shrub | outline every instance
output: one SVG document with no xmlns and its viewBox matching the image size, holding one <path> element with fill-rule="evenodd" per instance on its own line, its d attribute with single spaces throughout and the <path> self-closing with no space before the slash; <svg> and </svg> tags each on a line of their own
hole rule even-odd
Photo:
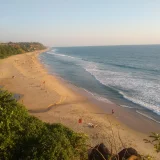
<svg viewBox="0 0 160 160">
<path fill-rule="evenodd" d="M 76 133 L 70 129 L 60 124 L 51 124 L 45 123 L 34 117 L 29 115 L 25 107 L 18 103 L 14 100 L 12 95 L 6 91 L 0 91 L 0 150 L 0 159 L 5 160 L 11 160 L 20 159 L 27 160 L 31 159 L 36 160 L 47 159 L 62 160 L 85 159 L 87 153 L 85 145 L 86 141 L 86 136 L 80 133 Z"/>
<path fill-rule="evenodd" d="M 146 139 L 143 140 L 147 143 L 153 144 L 152 145 L 154 146 L 155 150 L 157 153 L 160 152 L 160 134 L 152 132 L 150 136 L 149 135 L 150 140 Z"/>
<path fill-rule="evenodd" d="M 20 54 L 26 52 L 30 52 L 32 51 L 45 49 L 46 47 L 41 44 L 42 43 L 34 42 L 24 42 L 14 43 L 11 42 L 7 43 L 0 43 L 0 58 L 5 58 L 12 55 Z"/>
</svg>

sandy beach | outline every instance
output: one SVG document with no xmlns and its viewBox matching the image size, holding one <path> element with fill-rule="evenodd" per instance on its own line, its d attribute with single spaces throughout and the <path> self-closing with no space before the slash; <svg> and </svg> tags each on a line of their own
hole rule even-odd
<svg viewBox="0 0 160 160">
<path fill-rule="evenodd" d="M 160 131 L 160 124 L 158 124 L 126 109 L 124 109 L 116 105 L 117 104 L 107 103 L 103 104 L 93 99 L 79 89 L 56 77 L 52 75 L 49 75 L 47 71 L 42 64 L 38 61 L 38 55 L 45 51 L 35 51 L 37 52 L 32 52 L 14 56 L 1 60 L 0 61 L 0 86 L 3 86 L 3 88 L 13 93 L 21 94 L 22 96 L 19 100 L 19 102 L 24 104 L 29 112 L 31 114 L 46 122 L 53 123 L 61 123 L 73 129 L 74 131 L 86 133 L 89 137 L 89 145 L 93 147 L 97 144 L 102 142 L 108 147 L 112 146 L 114 151 L 117 152 L 124 147 L 128 146 L 133 147 L 142 154 L 147 154 L 154 155 L 157 160 L 160 155 L 155 153 L 152 145 L 144 143 L 143 139 L 148 137 L 149 133 L 152 131 Z M 116 111 L 113 115 L 111 114 L 112 108 Z M 83 123 L 79 123 L 79 119 L 81 119 Z M 93 123 L 94 127 L 90 127 Z"/>
</svg>

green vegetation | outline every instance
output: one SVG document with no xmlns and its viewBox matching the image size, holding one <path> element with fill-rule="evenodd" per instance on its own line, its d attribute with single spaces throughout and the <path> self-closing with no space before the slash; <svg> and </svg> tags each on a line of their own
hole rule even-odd
<svg viewBox="0 0 160 160">
<path fill-rule="evenodd" d="M 33 116 L 29 115 L 27 111 L 23 105 L 18 103 L 14 98 L 13 100 L 13 95 L 5 91 L 0 90 L 0 159 L 3 160 L 31 160 L 29 159 L 36 160 L 45 160 L 43 159 L 52 160 L 87 160 L 87 147 L 86 143 L 87 137 L 83 134 L 77 133 L 66 127 L 60 124 L 49 124 L 41 121 Z M 153 144 L 156 151 L 160 153 L 160 134 L 152 133 L 151 137 L 150 135 L 151 140 L 145 139 L 145 142 Z M 155 158 L 149 155 L 143 155 L 140 159 L 147 160 L 152 160 Z"/>
<path fill-rule="evenodd" d="M 155 150 L 157 153 L 160 152 L 160 134 L 156 133 L 153 132 L 150 136 L 149 136 L 151 140 L 145 139 L 143 140 L 147 143 L 149 143 L 153 145 Z"/>
<path fill-rule="evenodd" d="M 68 128 L 60 124 L 51 124 L 45 123 L 32 116 L 30 116 L 24 106 L 23 106 L 16 101 L 11 94 L 6 91 L 0 90 L 0 160 L 16 160 L 20 159 L 27 160 L 42 160 L 44 159 L 51 160 L 49 159 L 58 160 L 86 159 L 86 155 L 87 153 L 85 145 L 86 141 L 86 136 L 80 133 L 76 133 Z"/>
<path fill-rule="evenodd" d="M 45 49 L 46 47 L 41 44 L 42 43 L 34 42 L 24 42 L 14 43 L 11 42 L 7 43 L 0 43 L 0 58 L 5 58 L 9 56 L 23 53 L 27 52 L 31 52 L 32 51 Z"/>
</svg>

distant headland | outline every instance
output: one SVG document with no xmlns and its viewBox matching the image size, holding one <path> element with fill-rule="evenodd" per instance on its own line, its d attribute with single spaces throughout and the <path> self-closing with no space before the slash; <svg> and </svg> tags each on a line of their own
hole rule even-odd
<svg viewBox="0 0 160 160">
<path fill-rule="evenodd" d="M 33 51 L 46 49 L 46 47 L 42 44 L 38 42 L 9 42 L 7 43 L 0 43 L 0 58 L 5 58 L 9 56 L 23 53 L 28 52 L 33 52 Z"/>
</svg>

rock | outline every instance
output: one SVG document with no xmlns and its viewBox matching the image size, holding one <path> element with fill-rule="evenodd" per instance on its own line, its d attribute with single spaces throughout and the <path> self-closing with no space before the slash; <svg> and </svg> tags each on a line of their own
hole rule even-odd
<svg viewBox="0 0 160 160">
<path fill-rule="evenodd" d="M 107 148 L 103 143 L 100 144 L 94 147 L 88 157 L 88 160 L 109 160 L 110 155 L 111 155 L 109 150 Z"/>
<path fill-rule="evenodd" d="M 132 160 L 138 160 L 139 159 L 139 155 L 135 149 L 133 148 L 126 148 L 122 150 L 118 153 L 119 154 L 115 156 L 111 159 L 114 160 L 118 160 L 116 159 L 121 160 L 125 160 L 123 159 Z"/>
<path fill-rule="evenodd" d="M 116 155 L 113 156 L 108 149 L 102 142 L 101 144 L 97 145 L 91 150 L 90 151 L 88 158 L 88 160 L 140 160 L 140 156 L 134 148 L 126 148 L 122 150 Z"/>
</svg>

